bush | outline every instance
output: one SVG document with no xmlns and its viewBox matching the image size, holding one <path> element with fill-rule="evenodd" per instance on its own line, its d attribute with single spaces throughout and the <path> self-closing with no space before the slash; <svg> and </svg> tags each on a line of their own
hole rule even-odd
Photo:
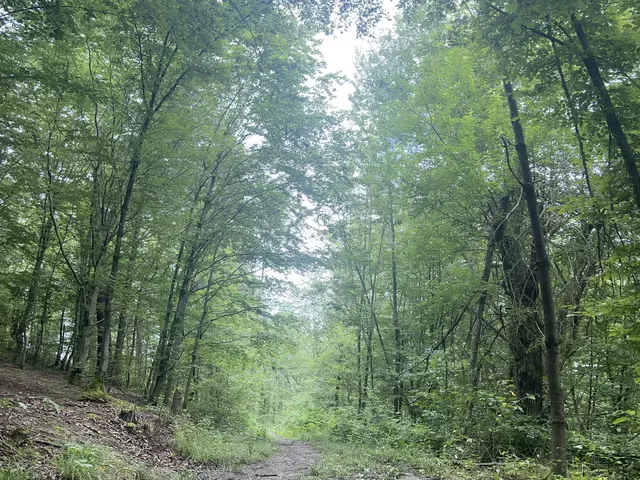
<svg viewBox="0 0 640 480">
<path fill-rule="evenodd" d="M 237 379 L 230 377 L 225 372 L 216 372 L 207 377 L 198 387 L 197 395 L 189 404 L 188 410 L 192 417 L 209 421 L 220 427 L 234 426 L 239 427 L 247 427 L 254 403 L 251 389 Z"/>
</svg>

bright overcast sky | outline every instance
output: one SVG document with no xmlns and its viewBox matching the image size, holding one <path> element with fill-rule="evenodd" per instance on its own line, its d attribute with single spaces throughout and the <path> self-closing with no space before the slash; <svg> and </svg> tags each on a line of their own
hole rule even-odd
<svg viewBox="0 0 640 480">
<path fill-rule="evenodd" d="M 326 73 L 337 73 L 346 76 L 350 81 L 341 86 L 337 89 L 335 101 L 333 103 L 335 107 L 343 109 L 350 109 L 349 95 L 353 92 L 354 88 L 350 82 L 355 79 L 356 63 L 358 52 L 363 52 L 375 42 L 372 38 L 357 38 L 355 25 L 350 27 L 346 32 L 331 36 L 323 37 L 320 49 L 327 66 Z M 395 0 L 383 0 L 383 7 L 385 11 L 385 17 L 374 29 L 373 35 L 378 36 L 392 28 L 392 16 L 396 13 Z"/>
</svg>

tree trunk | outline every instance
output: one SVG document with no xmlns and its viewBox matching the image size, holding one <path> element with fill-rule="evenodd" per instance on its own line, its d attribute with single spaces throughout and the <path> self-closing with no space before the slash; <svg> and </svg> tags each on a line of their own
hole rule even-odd
<svg viewBox="0 0 640 480">
<path fill-rule="evenodd" d="M 51 288 L 56 268 L 55 263 L 51 270 L 45 293 L 41 315 L 36 339 L 34 352 L 32 360 L 32 366 L 36 365 L 40 353 L 43 346 L 45 325 L 47 323 L 49 311 L 49 303 L 51 295 Z"/>
<path fill-rule="evenodd" d="M 496 245 L 499 249 L 504 274 L 503 287 L 511 302 L 509 329 L 509 347 L 513 356 L 513 376 L 519 405 L 526 416 L 541 418 L 543 413 L 543 350 L 538 333 L 541 328 L 537 308 L 538 291 L 535 258 L 527 259 L 524 254 L 517 239 L 508 232 L 508 216 L 510 212 L 509 196 L 501 198 L 501 207 L 503 215 L 496 224 L 495 233 Z M 531 245 L 531 256 L 535 255 L 533 244 Z"/>
<path fill-rule="evenodd" d="M 565 77 L 557 47 L 556 42 L 551 40 L 552 47 L 556 64 L 556 69 L 558 73 L 567 104 L 571 121 L 573 126 L 575 136 L 578 143 L 579 152 L 583 168 L 583 172 L 588 193 L 591 198 L 594 196 L 589 174 L 587 157 L 585 151 L 583 138 L 579 126 L 579 120 L 575 105 Z M 548 34 L 550 38 L 553 38 L 553 33 L 551 25 L 550 23 L 548 26 Z"/>
<path fill-rule="evenodd" d="M 204 335 L 209 309 L 209 304 L 212 297 L 210 294 L 214 273 L 214 265 L 212 264 L 209 275 L 207 285 L 204 296 L 203 308 L 198 325 L 194 341 L 194 347 L 191 356 L 191 361 L 186 386 L 184 392 L 183 409 L 187 410 L 192 384 L 194 382 L 197 371 L 199 348 L 200 341 Z"/>
<path fill-rule="evenodd" d="M 44 201 L 44 212 L 41 225 L 36 256 L 29 286 L 25 308 L 14 328 L 15 350 L 13 360 L 17 365 L 23 368 L 25 364 L 26 350 L 27 345 L 26 336 L 27 328 L 30 322 L 34 309 L 38 291 L 42 267 L 45 255 L 49 245 L 49 241 L 52 225 L 52 221 L 48 213 L 48 200 Z"/>
<path fill-rule="evenodd" d="M 168 335 L 167 345 L 163 352 L 163 356 L 159 359 L 155 381 L 149 396 L 149 401 L 155 403 L 164 387 L 171 384 L 170 380 L 171 372 L 175 365 L 182 340 L 182 331 L 184 315 L 187 307 L 190 294 L 191 284 L 196 268 L 196 247 L 193 245 L 188 259 L 179 295 L 178 302 L 174 316 Z"/>
<path fill-rule="evenodd" d="M 489 281 L 495 247 L 495 228 L 492 226 L 488 240 L 481 280 L 485 287 L 481 292 L 478 302 L 470 351 L 469 370 L 469 381 L 472 392 L 472 396 L 467 405 L 467 420 L 465 429 L 469 428 L 473 420 L 474 396 L 478 389 L 480 370 L 478 360 L 478 355 L 482 332 L 482 327 L 488 291 L 486 287 Z"/>
<path fill-rule="evenodd" d="M 97 384 L 103 388 L 108 370 L 111 333 L 113 312 L 112 305 L 118 275 L 121 256 L 122 244 L 125 232 L 126 221 L 133 193 L 134 186 L 137 178 L 137 173 L 141 160 L 143 142 L 151 121 L 152 117 L 150 110 L 145 117 L 139 136 L 135 144 L 130 163 L 129 176 L 122 205 L 121 205 L 117 232 L 115 240 L 109 281 L 105 292 L 104 305 L 103 340 L 99 347 L 98 362 L 96 373 Z"/>
<path fill-rule="evenodd" d="M 524 193 L 529 213 L 534 241 L 544 318 L 545 343 L 547 356 L 547 371 L 551 417 L 552 456 L 553 460 L 552 470 L 555 474 L 566 476 L 567 470 L 566 445 L 566 425 L 564 413 L 564 402 L 559 365 L 559 351 L 552 285 L 543 229 L 539 214 L 539 208 L 530 167 L 524 133 L 519 118 L 518 110 L 510 82 L 504 82 L 504 88 L 508 102 L 522 179 Z"/>
<path fill-rule="evenodd" d="M 126 387 L 129 388 L 131 384 L 133 360 L 136 355 L 137 347 L 140 341 L 139 339 L 138 328 L 139 319 L 138 315 L 135 315 L 134 318 L 132 330 L 131 344 L 131 348 L 127 367 L 126 382 Z M 136 374 L 136 379 L 138 376 Z"/>
<path fill-rule="evenodd" d="M 395 415 L 400 415 L 401 411 L 403 394 L 402 393 L 402 383 L 401 379 L 402 361 L 401 335 L 399 319 L 399 308 L 398 303 L 397 280 L 396 237 L 393 204 L 391 201 L 390 206 L 390 222 L 391 244 L 392 288 L 392 307 L 394 334 L 394 368 L 395 376 L 393 388 L 393 402 Z"/>
<path fill-rule="evenodd" d="M 127 330 L 127 310 L 124 304 L 122 305 L 119 313 L 117 334 L 113 357 L 113 362 L 111 368 L 111 382 L 116 385 L 120 385 L 120 380 L 122 364 L 122 359 Z M 139 240 L 139 236 L 140 222 L 136 222 L 136 226 L 127 263 L 127 269 L 124 282 L 124 288 L 126 292 L 131 289 Z"/>
<path fill-rule="evenodd" d="M 55 368 L 61 363 L 62 359 L 62 353 L 64 349 L 65 328 L 64 317 L 65 312 L 64 308 L 61 312 L 59 327 L 58 346 L 57 345 L 56 357 L 54 362 L 51 368 Z"/>
<path fill-rule="evenodd" d="M 171 414 L 176 415 L 180 413 L 181 409 L 182 397 L 182 393 L 180 389 L 175 389 L 174 393 L 173 391 L 173 396 L 171 404 Z"/>
<path fill-rule="evenodd" d="M 152 384 L 156 377 L 158 372 L 158 366 L 165 353 L 171 317 L 173 310 L 173 301 L 179 273 L 181 267 L 186 241 L 182 239 L 172 277 L 162 328 L 159 340 L 152 364 L 151 371 L 147 383 L 146 390 L 149 394 L 151 392 Z M 185 236 L 189 230 L 189 223 L 186 229 Z"/>
<path fill-rule="evenodd" d="M 148 395 L 147 399 L 151 401 L 152 388 L 156 388 L 154 382 L 157 378 L 159 372 L 158 367 L 161 359 L 165 356 L 166 352 L 170 322 L 174 307 L 173 302 L 179 274 L 182 267 L 182 261 L 186 246 L 186 242 L 189 237 L 192 224 L 190 219 L 186 224 L 184 234 L 179 249 L 168 296 L 164 320 L 158 344 L 145 390 Z M 188 218 L 191 219 L 199 200 L 202 189 L 205 184 L 200 184 L 196 190 L 193 201 L 191 205 Z"/>
<path fill-rule="evenodd" d="M 363 409 L 363 396 L 362 361 L 362 336 L 363 332 L 362 325 L 362 318 L 360 315 L 360 323 L 357 334 L 357 352 L 356 367 L 358 382 L 358 413 L 362 413 Z"/>
<path fill-rule="evenodd" d="M 165 404 L 169 401 L 170 390 L 173 386 L 174 368 L 179 358 L 180 348 L 183 338 L 183 323 L 191 292 L 191 286 L 199 260 L 205 252 L 206 241 L 201 240 L 202 229 L 209 214 L 214 198 L 214 188 L 216 184 L 216 170 L 219 164 L 220 154 L 218 160 L 205 182 L 201 183 L 196 193 L 191 212 L 195 208 L 202 188 L 206 185 L 208 186 L 203 205 L 199 215 L 186 264 L 175 313 L 170 329 L 166 347 L 159 358 L 154 386 L 149 395 L 149 402 L 156 403 L 161 391 L 165 385 Z M 189 232 L 188 228 L 185 233 L 185 240 Z"/>
<path fill-rule="evenodd" d="M 76 325 L 77 330 L 76 335 L 76 347 L 74 350 L 74 363 L 69 380 L 70 384 L 78 384 L 80 380 L 85 373 L 85 368 L 90 355 L 91 343 L 91 339 L 95 326 L 94 319 L 96 315 L 98 295 L 99 294 L 98 287 L 94 282 L 87 286 L 83 301 L 84 303 L 79 320 L 79 325 Z"/>
<path fill-rule="evenodd" d="M 571 14 L 571 18 L 573 26 L 580 43 L 583 53 L 583 61 L 596 92 L 599 105 L 604 114 L 608 129 L 620 151 L 627 174 L 633 190 L 636 205 L 640 210 L 640 175 L 637 164 L 638 159 L 637 156 L 629 144 L 606 85 L 601 75 L 599 67 L 593 51 L 590 46 L 581 21 L 577 19 L 576 14 Z"/>
</svg>

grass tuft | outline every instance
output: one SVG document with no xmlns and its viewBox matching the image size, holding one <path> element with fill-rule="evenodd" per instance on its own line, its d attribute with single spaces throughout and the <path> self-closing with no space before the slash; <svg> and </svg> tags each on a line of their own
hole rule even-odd
<svg viewBox="0 0 640 480">
<path fill-rule="evenodd" d="M 71 443 L 66 445 L 61 453 L 52 461 L 62 479 L 71 480 L 133 480 L 139 478 L 140 466 L 120 456 L 110 448 L 102 445 L 92 444 Z"/>
<path fill-rule="evenodd" d="M 0 480 L 30 480 L 35 477 L 30 476 L 27 471 L 20 467 L 8 467 L 4 468 L 0 468 Z"/>
<path fill-rule="evenodd" d="M 212 427 L 190 423 L 181 423 L 176 427 L 175 438 L 176 450 L 187 457 L 196 461 L 210 464 L 227 468 L 235 468 L 262 460 L 274 454 L 277 450 L 274 444 L 264 436 L 255 435 L 247 432 L 237 433 L 230 433 L 217 430 Z"/>
</svg>

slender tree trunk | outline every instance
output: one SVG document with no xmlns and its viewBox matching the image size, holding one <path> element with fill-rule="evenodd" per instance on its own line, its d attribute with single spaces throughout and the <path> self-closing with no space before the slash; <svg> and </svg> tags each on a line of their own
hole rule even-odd
<svg viewBox="0 0 640 480">
<path fill-rule="evenodd" d="M 35 260 L 31 276 L 31 281 L 29 286 L 25 308 L 14 328 L 14 337 L 16 346 L 13 361 L 22 368 L 25 364 L 27 342 L 26 337 L 27 328 L 32 318 L 39 287 L 41 273 L 45 255 L 49 245 L 50 234 L 52 227 L 52 221 L 48 214 L 48 200 L 44 200 L 44 209 Z"/>
<path fill-rule="evenodd" d="M 601 75 L 596 58 L 590 46 L 581 21 L 577 18 L 575 14 L 571 14 L 571 18 L 573 26 L 580 43 L 583 53 L 583 61 L 596 92 L 599 105 L 604 114 L 608 129 L 615 141 L 620 151 L 627 174 L 633 190 L 636 205 L 640 210 L 640 173 L 637 165 L 638 157 L 629 144 L 623 128 L 606 85 Z"/>
<path fill-rule="evenodd" d="M 186 224 L 184 235 L 181 241 L 174 270 L 170 287 L 165 314 L 164 320 L 158 344 L 145 390 L 147 392 L 149 402 L 151 399 L 151 391 L 159 373 L 158 368 L 161 359 L 165 357 L 171 316 L 174 311 L 174 297 L 179 274 L 182 268 L 182 263 L 188 237 L 189 239 L 192 223 L 190 219 Z M 195 193 L 193 201 L 191 205 L 188 218 L 191 219 L 194 211 L 198 203 L 202 189 L 205 184 L 200 184 Z"/>
<path fill-rule="evenodd" d="M 158 367 L 160 360 L 164 357 L 167 344 L 168 335 L 170 322 L 173 311 L 173 301 L 175 294 L 175 289 L 177 284 L 178 278 L 182 263 L 186 241 L 183 239 L 180 246 L 173 274 L 166 306 L 164 319 L 157 348 L 154 357 L 146 388 L 146 392 L 150 393 L 152 383 L 158 375 Z M 188 225 L 187 227 L 187 234 L 188 232 Z"/>
<path fill-rule="evenodd" d="M 394 334 L 394 368 L 395 376 L 393 389 L 394 415 L 400 415 L 401 411 L 403 394 L 402 393 L 402 383 L 401 379 L 402 361 L 401 333 L 399 319 L 399 314 L 397 280 L 396 236 L 393 204 L 391 201 L 390 206 L 390 222 L 391 244 L 392 288 L 392 307 Z"/>
<path fill-rule="evenodd" d="M 104 305 L 103 340 L 99 347 L 98 364 L 96 372 L 96 386 L 103 389 L 108 370 L 109 360 L 109 353 L 113 312 L 112 303 L 118 275 L 123 240 L 125 232 L 125 228 L 127 217 L 131 202 L 134 187 L 137 177 L 137 173 L 141 160 L 143 142 L 152 119 L 150 111 L 146 116 L 134 148 L 130 164 L 129 175 L 123 202 L 121 206 L 117 232 L 115 240 L 109 281 L 105 292 Z"/>
<path fill-rule="evenodd" d="M 122 369 L 122 360 L 127 330 L 127 310 L 124 304 L 122 305 L 119 313 L 117 334 L 111 370 L 111 381 L 113 384 L 120 385 L 121 367 Z M 124 289 L 127 291 L 131 289 L 139 240 L 139 236 L 140 222 L 136 222 L 136 230 L 133 235 L 133 239 L 127 264 L 127 269 L 124 282 Z"/>
<path fill-rule="evenodd" d="M 32 364 L 34 367 L 37 363 L 38 358 L 43 346 L 45 325 L 47 323 L 49 311 L 49 305 L 51 294 L 51 289 L 56 268 L 55 263 L 51 270 L 45 293 L 41 315 L 36 339 L 34 352 L 32 360 Z"/>
<path fill-rule="evenodd" d="M 590 197 L 594 196 L 591 184 L 586 153 L 585 151 L 583 138 L 580 131 L 578 114 L 576 110 L 573 98 L 570 91 L 565 77 L 557 47 L 556 42 L 551 40 L 552 47 L 556 64 L 556 68 L 561 81 L 561 83 L 567 104 L 571 121 L 573 126 L 575 136 L 578 143 L 580 157 L 588 193 Z M 550 22 L 548 25 L 548 34 L 550 38 L 553 38 L 553 32 Z"/>
<path fill-rule="evenodd" d="M 152 403 L 156 402 L 162 390 L 166 387 L 171 388 L 171 372 L 175 366 L 182 339 L 182 324 L 187 307 L 190 294 L 191 284 L 196 267 L 196 247 L 193 245 L 188 259 L 178 298 L 178 302 L 174 316 L 168 335 L 167 347 L 164 350 L 163 355 L 159 360 L 154 385 L 149 395 L 149 399 Z"/>
<path fill-rule="evenodd" d="M 96 318 L 97 304 L 99 290 L 94 278 L 86 288 L 86 293 L 83 299 L 84 304 L 82 308 L 76 334 L 76 347 L 74 350 L 74 367 L 71 372 L 69 380 L 71 384 L 78 384 L 85 372 L 85 368 L 90 356 L 91 344 L 91 339 L 96 325 L 94 319 Z"/>
<path fill-rule="evenodd" d="M 520 122 L 518 109 L 510 82 L 504 82 L 504 88 L 508 102 L 522 179 L 524 195 L 526 200 L 529 213 L 534 241 L 544 318 L 545 343 L 547 356 L 547 373 L 551 414 L 552 457 L 553 459 L 552 470 L 555 474 L 566 476 L 567 470 L 566 445 L 566 425 L 564 413 L 564 403 L 559 364 L 559 348 L 549 261 L 547 255 L 544 234 L 539 212 L 539 208 L 530 167 L 524 133 Z"/>
<path fill-rule="evenodd" d="M 495 247 L 495 228 L 492 227 L 488 240 L 481 280 L 485 287 L 481 292 L 478 303 L 474 325 L 470 351 L 469 370 L 469 381 L 472 392 L 472 396 L 467 405 L 467 420 L 465 430 L 469 428 L 473 420 L 474 398 L 478 389 L 480 372 L 480 366 L 478 362 L 478 354 L 482 333 L 484 314 L 488 292 L 486 286 L 489 280 L 492 266 Z"/>
<path fill-rule="evenodd" d="M 362 336 L 363 332 L 362 325 L 362 317 L 360 317 L 360 323 L 357 334 L 357 366 L 356 364 L 358 383 L 358 412 L 362 414 L 363 408 L 363 392 L 362 369 Z"/>
<path fill-rule="evenodd" d="M 192 351 L 189 371 L 186 385 L 184 390 L 183 409 L 187 409 L 190 398 L 192 384 L 196 376 L 198 364 L 198 358 L 200 341 L 204 335 L 209 309 L 209 304 L 211 299 L 210 292 L 213 280 L 214 272 L 214 267 L 212 264 L 210 271 L 207 285 L 204 296 L 203 308 L 198 325 L 194 341 L 194 347 Z"/>
<path fill-rule="evenodd" d="M 139 315 L 134 316 L 132 331 L 131 342 L 131 348 L 127 368 L 126 383 L 126 387 L 129 388 L 131 384 L 132 372 L 133 364 L 133 360 L 136 355 L 136 348 L 140 341 L 138 337 L 138 333 Z M 138 375 L 135 376 L 138 378 Z"/>
<path fill-rule="evenodd" d="M 163 387 L 165 387 L 165 403 L 169 401 L 169 397 L 174 381 L 174 369 L 179 359 L 181 343 L 183 339 L 182 334 L 184 319 L 191 292 L 191 287 L 199 260 L 205 254 L 206 241 L 201 240 L 202 230 L 214 201 L 214 190 L 216 183 L 216 172 L 221 158 L 218 154 L 218 160 L 208 176 L 207 181 L 201 184 L 196 194 L 193 206 L 194 209 L 204 184 L 208 185 L 202 208 L 199 215 L 186 264 L 174 317 L 170 329 L 166 347 L 158 362 L 158 366 L 154 386 L 149 395 L 149 399 L 152 403 L 156 402 Z"/>
<path fill-rule="evenodd" d="M 64 317 L 65 311 L 66 310 L 62 309 L 60 319 L 59 328 L 58 345 L 56 353 L 56 357 L 54 362 L 51 368 L 57 367 L 61 363 L 62 359 L 62 353 L 64 349 L 65 328 Z"/>
</svg>

